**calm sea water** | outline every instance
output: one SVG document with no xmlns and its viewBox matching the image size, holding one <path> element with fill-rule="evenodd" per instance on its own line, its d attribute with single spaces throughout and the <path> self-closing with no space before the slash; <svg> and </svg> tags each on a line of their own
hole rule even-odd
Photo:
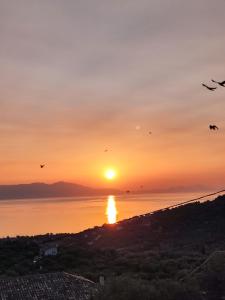
<svg viewBox="0 0 225 300">
<path fill-rule="evenodd" d="M 200 195 L 199 193 L 181 193 L 176 194 L 147 194 L 114 196 L 116 197 L 108 196 L 71 198 L 37 199 L 15 200 L 4 200 L 0 201 L 0 237 L 22 235 L 32 235 L 50 233 L 74 233 L 99 225 L 110 222 L 110 220 L 117 220 L 117 221 L 137 215 L 143 214 L 181 202 L 194 198 Z M 107 215 L 111 210 L 111 216 Z M 113 207 L 113 212 L 111 207 Z"/>
</svg>

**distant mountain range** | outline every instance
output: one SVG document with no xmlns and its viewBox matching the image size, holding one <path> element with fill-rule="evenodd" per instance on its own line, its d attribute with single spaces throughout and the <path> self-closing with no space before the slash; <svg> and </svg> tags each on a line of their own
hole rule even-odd
<svg viewBox="0 0 225 300">
<path fill-rule="evenodd" d="M 156 188 L 145 188 L 133 191 L 131 192 L 138 193 L 175 193 L 198 192 L 202 192 L 211 191 L 215 189 L 215 187 L 209 185 L 197 184 L 195 185 L 187 185 L 181 186 L 183 185 L 164 187 L 164 186 Z"/>
<path fill-rule="evenodd" d="M 107 195 L 112 194 L 116 195 L 124 193 L 140 194 L 147 193 L 165 193 L 188 192 L 192 192 L 212 190 L 204 186 L 200 186 L 200 185 L 184 187 L 183 186 L 179 186 L 164 188 L 164 187 L 156 189 L 146 189 L 136 190 L 122 191 L 115 189 L 103 189 L 97 188 L 97 189 L 81 185 L 61 181 L 52 184 L 40 183 L 21 184 L 13 185 L 0 185 L 0 200 L 17 199 L 23 199 L 61 197 L 71 197 L 103 195 Z"/>
<path fill-rule="evenodd" d="M 122 193 L 118 190 L 112 189 L 96 189 L 76 184 L 73 183 L 61 182 L 51 184 L 39 183 L 24 184 L 12 185 L 0 185 L 0 200 L 7 199 L 18 199 L 39 198 L 62 197 L 85 196 L 104 195 L 113 194 L 117 194 Z"/>
</svg>

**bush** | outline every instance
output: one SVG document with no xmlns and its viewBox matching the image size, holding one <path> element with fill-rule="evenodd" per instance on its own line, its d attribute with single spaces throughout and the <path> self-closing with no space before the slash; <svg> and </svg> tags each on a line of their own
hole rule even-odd
<svg viewBox="0 0 225 300">
<path fill-rule="evenodd" d="M 198 292 L 198 288 L 195 288 L 193 285 L 187 286 L 176 281 L 168 280 L 159 280 L 149 283 L 143 280 L 136 280 L 129 278 L 121 277 L 117 277 L 107 282 L 104 288 L 100 288 L 96 294 L 93 299 L 96 300 L 159 300 L 201 300 L 202 298 L 200 292 Z"/>
</svg>

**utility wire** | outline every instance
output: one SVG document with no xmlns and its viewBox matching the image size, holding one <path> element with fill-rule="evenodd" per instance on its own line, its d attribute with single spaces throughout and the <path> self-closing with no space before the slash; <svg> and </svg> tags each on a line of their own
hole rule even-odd
<svg viewBox="0 0 225 300">
<path fill-rule="evenodd" d="M 211 196 L 216 195 L 220 193 L 225 192 L 225 189 L 212 193 L 205 195 L 189 200 L 182 202 L 172 205 L 169 206 L 161 209 L 150 212 L 149 214 L 154 214 L 154 213 L 163 211 L 169 209 L 181 206 L 182 205 L 190 203 L 196 201 L 206 198 Z"/>
</svg>

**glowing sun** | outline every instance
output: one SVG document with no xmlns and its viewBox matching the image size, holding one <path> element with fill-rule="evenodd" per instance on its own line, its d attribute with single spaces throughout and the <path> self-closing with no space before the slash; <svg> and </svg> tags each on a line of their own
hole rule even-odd
<svg viewBox="0 0 225 300">
<path fill-rule="evenodd" d="M 116 176 L 117 175 L 115 170 L 111 169 L 107 169 L 105 172 L 105 174 L 104 174 L 106 179 L 111 180 L 113 180 Z"/>
</svg>

